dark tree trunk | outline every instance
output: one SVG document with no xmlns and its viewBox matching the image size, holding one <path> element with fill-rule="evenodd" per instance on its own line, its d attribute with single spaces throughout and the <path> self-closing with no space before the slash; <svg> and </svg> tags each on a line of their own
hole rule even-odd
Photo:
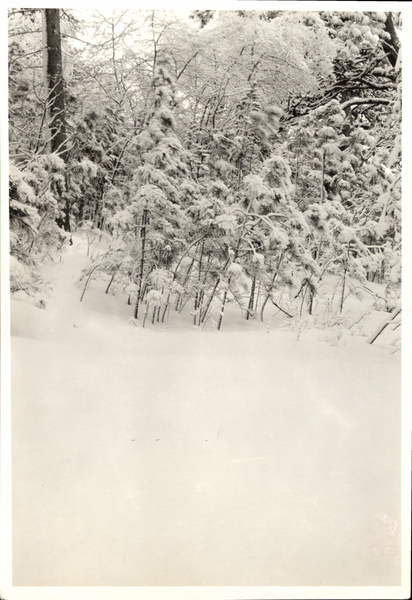
<svg viewBox="0 0 412 600">
<path fill-rule="evenodd" d="M 225 290 L 223 298 L 221 312 L 219 317 L 218 326 L 218 331 L 220 331 L 223 319 L 223 318 L 225 307 L 227 296 L 227 290 Z M 230 285 L 230 279 L 229 277 L 228 286 Z"/>
<path fill-rule="evenodd" d="M 392 312 L 378 328 L 366 341 L 366 343 L 371 344 L 373 343 L 382 332 L 398 315 L 401 311 L 401 309 L 399 308 L 395 308 Z"/>
<path fill-rule="evenodd" d="M 164 323 L 165 318 L 169 305 L 171 293 L 169 291 L 168 295 L 167 300 L 165 304 L 162 316 L 162 323 Z"/>
<path fill-rule="evenodd" d="M 320 203 L 322 204 L 324 201 L 324 190 L 325 192 L 324 185 L 325 168 L 326 158 L 326 153 L 324 149 L 322 156 L 322 171 L 321 182 L 321 186 Z"/>
<path fill-rule="evenodd" d="M 106 292 L 104 293 L 108 294 L 110 288 L 114 280 L 115 276 L 115 274 L 113 274 L 108 285 L 106 289 Z"/>
<path fill-rule="evenodd" d="M 46 38 L 47 48 L 47 62 L 48 102 L 50 118 L 51 149 L 65 160 L 67 158 L 65 111 L 64 86 L 63 75 L 60 30 L 60 22 L 59 9 L 45 9 Z"/>
<path fill-rule="evenodd" d="M 388 12 L 385 23 L 385 32 L 390 34 L 390 40 L 381 40 L 381 43 L 390 63 L 392 67 L 396 66 L 400 46 L 400 42 L 393 22 L 393 17 L 391 12 Z"/>
<path fill-rule="evenodd" d="M 340 303 L 340 313 L 342 313 L 343 309 L 344 302 L 345 296 L 344 297 L 345 292 L 346 280 L 346 275 L 347 269 L 345 265 L 342 278 L 342 287 Z"/>
<path fill-rule="evenodd" d="M 202 297 L 201 282 L 202 270 L 202 266 L 204 246 L 204 242 L 203 241 L 201 248 L 198 271 L 198 282 L 199 288 L 195 295 L 194 310 L 195 314 L 194 315 L 194 325 L 198 324 L 197 323 L 197 314 L 201 312 L 201 307 L 203 298 Z M 200 320 L 199 323 L 200 325 Z"/>
<path fill-rule="evenodd" d="M 139 304 L 141 299 L 143 299 L 142 289 L 142 285 L 144 273 L 145 259 L 145 252 L 146 232 L 146 228 L 148 217 L 148 210 L 144 209 L 142 217 L 141 238 L 141 251 L 140 270 L 139 275 L 137 297 L 134 312 L 134 318 L 137 319 L 138 317 Z M 145 315 L 146 318 L 146 312 Z"/>
<path fill-rule="evenodd" d="M 68 151 L 67 146 L 64 88 L 61 45 L 60 24 L 60 13 L 59 9 L 44 9 L 46 44 L 46 57 L 47 103 L 49 116 L 50 148 L 52 152 L 58 154 L 66 163 Z M 68 203 L 66 199 L 63 206 L 64 218 L 62 225 L 66 231 L 70 231 L 70 212 Z M 64 191 L 62 189 L 61 196 L 63 200 Z"/>
<path fill-rule="evenodd" d="M 248 309 L 246 312 L 246 320 L 249 320 L 252 314 L 253 314 L 254 302 L 255 291 L 256 283 L 256 276 L 254 276 L 252 280 L 252 283 L 250 296 L 249 300 Z"/>
</svg>

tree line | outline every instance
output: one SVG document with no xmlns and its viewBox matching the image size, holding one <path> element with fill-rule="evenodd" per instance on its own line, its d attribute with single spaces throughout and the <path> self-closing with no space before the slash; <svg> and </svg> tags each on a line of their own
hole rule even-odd
<svg viewBox="0 0 412 600">
<path fill-rule="evenodd" d="M 313 313 L 322 303 L 331 317 L 339 319 L 348 293 L 372 293 L 367 281 L 399 283 L 401 246 L 401 95 L 400 14 L 391 12 L 287 11 L 194 11 L 190 14 L 162 11 L 115 10 L 108 12 L 53 9 L 9 9 L 9 109 L 11 290 L 34 294 L 43 288 L 38 265 L 69 240 L 71 231 L 80 230 L 104 240 L 104 248 L 81 275 L 84 296 L 90 280 L 99 276 L 107 280 L 106 292 L 118 290 L 126 293 L 134 318 L 164 321 L 171 306 L 178 311 L 189 303 L 194 324 L 201 327 L 211 320 L 221 327 L 227 302 L 236 302 L 246 319 L 261 318 L 269 302 L 290 317 Z M 325 272 L 337 275 L 336 293 L 326 301 L 319 292 Z"/>
</svg>

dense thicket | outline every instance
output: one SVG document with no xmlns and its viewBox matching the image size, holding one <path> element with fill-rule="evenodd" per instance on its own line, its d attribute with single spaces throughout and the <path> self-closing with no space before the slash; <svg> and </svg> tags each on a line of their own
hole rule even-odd
<svg viewBox="0 0 412 600">
<path fill-rule="evenodd" d="M 85 287 L 93 276 L 107 278 L 107 291 L 124 290 L 135 318 L 164 320 L 171 305 L 178 310 L 190 302 L 195 326 L 212 319 L 221 328 L 226 302 L 237 302 L 247 320 L 263 314 L 269 301 L 289 316 L 313 313 L 316 302 L 323 302 L 330 316 L 342 312 L 346 294 L 365 288 L 367 279 L 399 285 L 401 241 L 401 101 L 400 14 L 386 12 L 196 11 L 190 15 L 159 11 L 59 11 L 62 64 L 55 86 L 64 93 L 64 105 L 56 106 L 45 68 L 45 15 L 34 9 L 9 10 L 9 78 L 11 289 L 35 293 L 42 288 L 37 266 L 71 238 L 67 230 L 99 231 L 106 241 L 105 249 L 82 275 Z M 336 274 L 337 296 L 322 300 L 321 285 L 325 273 Z M 65 133 L 64 145 L 54 143 L 53 122 L 57 117 Z"/>
</svg>

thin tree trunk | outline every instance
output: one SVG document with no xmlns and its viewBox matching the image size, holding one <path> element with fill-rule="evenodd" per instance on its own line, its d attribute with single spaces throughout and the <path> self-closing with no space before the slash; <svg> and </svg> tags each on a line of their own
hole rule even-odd
<svg viewBox="0 0 412 600">
<path fill-rule="evenodd" d="M 202 288 L 199 293 L 198 307 L 197 311 L 198 315 L 198 320 L 197 325 L 199 325 L 200 327 L 201 322 L 202 308 L 204 297 L 204 291 Z"/>
<path fill-rule="evenodd" d="M 293 318 L 293 315 L 292 315 L 285 310 L 281 307 L 271 298 L 270 299 L 273 305 L 286 315 L 291 318 Z"/>
<path fill-rule="evenodd" d="M 225 290 L 222 303 L 222 306 L 219 318 L 218 327 L 218 331 L 220 331 L 224 313 L 227 296 L 227 290 Z M 230 280 L 229 278 L 228 285 L 230 285 Z"/>
<path fill-rule="evenodd" d="M 341 314 L 343 310 L 343 306 L 345 297 L 344 298 L 346 279 L 346 270 L 347 272 L 346 266 L 345 266 L 343 274 L 342 283 L 342 290 L 340 304 L 340 312 Z"/>
<path fill-rule="evenodd" d="M 190 298 L 191 297 L 187 297 L 185 301 L 179 309 L 179 314 L 182 313 L 183 310 Z"/>
<path fill-rule="evenodd" d="M 203 321 L 204 321 L 212 301 L 214 297 L 218 286 L 220 282 L 220 278 L 219 276 L 216 280 L 215 284 L 211 293 L 208 301 L 203 313 L 202 320 L 201 322 L 203 323 Z"/>
<path fill-rule="evenodd" d="M 310 292 L 310 296 L 308 304 L 308 311 L 309 315 L 312 315 L 313 310 L 313 306 L 314 296 L 312 292 Z"/>
<path fill-rule="evenodd" d="M 134 318 L 137 319 L 138 317 L 139 304 L 140 300 L 144 270 L 145 256 L 146 229 L 148 210 L 144 209 L 142 217 L 141 240 L 142 240 L 141 245 L 141 256 L 139 278 L 137 296 L 134 313 Z"/>
<path fill-rule="evenodd" d="M 148 285 L 146 281 L 145 283 L 142 287 L 142 290 L 140 296 L 140 302 L 144 301 L 145 297 L 147 291 L 149 286 Z"/>
<path fill-rule="evenodd" d="M 220 282 L 220 276 L 219 276 L 216 281 L 213 289 L 210 296 L 206 307 L 202 318 L 202 322 L 204 321 L 212 301 L 215 295 L 218 286 Z M 230 261 L 230 257 L 226 262 L 223 268 L 223 271 L 225 271 Z"/>
<path fill-rule="evenodd" d="M 391 324 L 401 311 L 400 307 L 399 309 L 394 309 L 392 313 L 390 315 L 374 332 L 366 341 L 368 344 L 372 344 L 387 326 Z"/>
<path fill-rule="evenodd" d="M 266 296 L 262 304 L 261 310 L 260 313 L 260 319 L 262 323 L 263 321 L 263 317 L 265 308 L 268 301 L 270 297 L 271 293 L 271 291 L 270 290 L 269 292 Z M 271 284 L 270 289 L 271 290 L 272 286 Z M 273 279 L 272 282 L 274 281 Z"/>
<path fill-rule="evenodd" d="M 303 309 L 305 297 L 306 297 L 307 287 L 308 287 L 306 282 L 303 291 L 302 296 L 302 300 L 300 310 L 300 318 L 302 315 Z"/>
<path fill-rule="evenodd" d="M 260 277 L 259 279 L 259 283 L 258 290 L 256 296 L 256 302 L 254 308 L 255 313 L 256 313 L 258 308 L 260 295 L 261 291 L 261 285 L 262 281 Z"/>
<path fill-rule="evenodd" d="M 170 297 L 171 293 L 169 291 L 168 295 L 164 310 L 162 316 L 162 323 L 164 323 L 164 319 L 165 319 L 166 312 L 168 308 L 170 300 Z"/>
<path fill-rule="evenodd" d="M 193 267 L 195 260 L 193 257 L 191 264 L 190 264 L 186 273 L 185 278 L 182 284 L 183 289 L 184 288 L 186 284 L 192 268 L 194 268 Z M 180 295 L 179 294 L 175 304 L 175 309 L 177 312 L 180 308 L 180 305 L 182 301 L 182 296 Z"/>
<path fill-rule="evenodd" d="M 321 188 L 320 203 L 323 203 L 324 199 L 324 179 L 325 171 L 326 153 L 324 149 L 322 159 L 322 169 L 321 184 Z"/>
<path fill-rule="evenodd" d="M 148 311 L 149 307 L 149 306 L 147 303 L 146 306 L 143 320 L 142 327 L 145 327 L 145 324 Z"/>
<path fill-rule="evenodd" d="M 260 314 L 260 319 L 263 323 L 263 316 L 266 305 L 271 295 L 272 289 L 275 283 L 282 261 L 283 261 L 284 253 L 282 252 L 279 259 L 276 269 L 269 287 L 269 290 L 262 304 L 262 306 Z"/>
<path fill-rule="evenodd" d="M 193 324 L 196 325 L 197 323 L 197 318 L 196 320 L 197 315 L 198 301 L 198 292 L 196 292 L 194 299 L 194 309 L 193 320 Z"/>
<path fill-rule="evenodd" d="M 87 279 L 81 296 L 80 301 L 80 302 L 82 301 L 85 294 L 85 292 L 91 279 L 93 273 L 97 268 L 97 267 L 101 265 L 96 265 L 90 272 Z"/>
<path fill-rule="evenodd" d="M 248 308 L 246 312 L 246 320 L 250 319 L 251 312 L 253 312 L 254 303 L 254 299 L 256 283 L 256 276 L 254 276 L 252 280 L 252 283 L 250 296 L 248 306 Z"/>
<path fill-rule="evenodd" d="M 227 289 L 225 290 L 222 302 L 222 306 L 219 318 L 218 327 L 218 331 L 220 331 L 223 319 L 224 313 L 227 297 L 228 292 L 231 281 L 231 277 L 229 277 L 227 287 Z"/>
<path fill-rule="evenodd" d="M 108 294 L 110 288 L 113 281 L 114 281 L 115 273 L 114 273 L 111 278 L 109 283 L 106 289 L 106 292 L 104 293 Z"/>
<path fill-rule="evenodd" d="M 198 243 L 207 236 L 206 235 L 206 234 L 201 236 L 201 237 L 194 241 L 187 247 L 185 251 L 180 258 L 174 270 L 173 275 L 173 280 L 175 280 L 177 273 L 177 271 L 183 259 L 188 253 L 191 248 Z"/>
<path fill-rule="evenodd" d="M 299 177 L 299 161 L 301 152 L 299 151 L 301 150 L 300 143 L 300 138 L 299 138 L 297 150 L 296 155 L 296 166 L 295 185 L 297 189 Z"/>
<path fill-rule="evenodd" d="M 194 310 L 195 314 L 194 315 L 194 325 L 198 324 L 197 323 L 197 311 L 200 311 L 201 301 L 201 290 L 197 291 L 195 295 Z M 202 263 L 204 247 L 204 243 L 203 241 L 201 248 L 198 271 L 198 280 L 200 286 L 201 281 Z"/>
<path fill-rule="evenodd" d="M 205 287 L 207 282 L 207 278 L 210 268 L 211 258 L 211 254 L 209 254 L 203 280 L 203 286 L 201 291 L 200 306 L 198 322 L 199 327 L 200 326 L 202 322 L 203 313 L 204 311 L 203 304 L 205 296 Z"/>
</svg>

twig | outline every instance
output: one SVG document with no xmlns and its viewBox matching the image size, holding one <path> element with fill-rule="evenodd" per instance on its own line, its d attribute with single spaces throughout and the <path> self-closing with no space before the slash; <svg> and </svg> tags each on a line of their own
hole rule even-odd
<svg viewBox="0 0 412 600">
<path fill-rule="evenodd" d="M 271 301 L 275 306 L 277 308 L 282 312 L 288 316 L 288 317 L 293 318 L 293 315 L 290 314 L 276 303 L 271 297 L 270 299 Z"/>
</svg>

